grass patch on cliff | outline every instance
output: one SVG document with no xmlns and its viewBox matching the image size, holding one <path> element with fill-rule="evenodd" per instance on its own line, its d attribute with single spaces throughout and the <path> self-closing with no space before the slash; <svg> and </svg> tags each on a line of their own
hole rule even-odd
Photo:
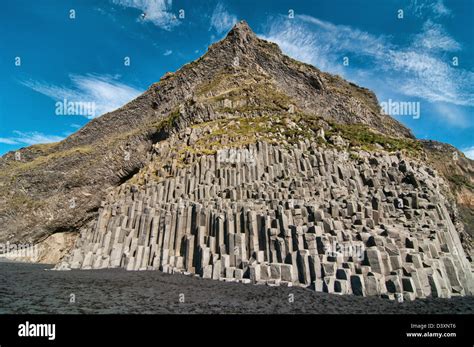
<svg viewBox="0 0 474 347">
<path fill-rule="evenodd" d="M 149 128 L 153 127 L 157 129 L 158 131 L 165 130 L 169 130 L 173 128 L 178 120 L 180 115 L 179 107 L 175 107 L 169 114 L 169 115 L 164 118 L 152 123 L 147 125 L 146 127 Z"/>
<path fill-rule="evenodd" d="M 8 207 L 11 209 L 20 210 L 23 208 L 30 209 L 34 209 L 41 206 L 42 205 L 42 201 L 35 200 L 26 195 L 22 193 L 16 192 L 15 194 L 8 199 Z"/>
<path fill-rule="evenodd" d="M 220 72 L 216 73 L 212 79 L 205 82 L 200 85 L 197 89 L 197 95 L 202 96 L 206 95 L 207 94 L 211 91 L 216 90 L 219 88 L 220 84 L 224 82 L 226 80 L 230 80 L 233 76 L 232 72 L 229 70 L 221 70 Z"/>
<path fill-rule="evenodd" d="M 472 184 L 466 176 L 457 174 L 450 174 L 446 175 L 449 182 L 451 182 L 455 190 L 458 191 L 462 188 L 464 187 L 470 189 L 470 190 L 474 190 L 474 184 Z"/>
<path fill-rule="evenodd" d="M 287 110 L 292 103 L 291 98 L 283 92 L 265 75 L 256 73 L 251 75 L 245 71 L 225 69 L 217 73 L 212 80 L 206 82 L 197 88 L 197 94 L 203 101 L 212 105 L 218 104 L 217 110 L 227 113 L 247 113 L 256 111 L 267 112 Z M 232 102 L 232 108 L 223 104 L 226 99 Z"/>
<path fill-rule="evenodd" d="M 350 143 L 351 147 L 359 147 L 368 151 L 376 151 L 380 145 L 385 150 L 389 152 L 404 151 L 410 154 L 415 155 L 420 154 L 423 150 L 423 145 L 418 141 L 407 138 L 394 138 L 374 131 L 365 125 L 357 124 L 332 124 L 332 130 L 327 131 L 326 133 L 328 137 L 332 135 L 339 135 Z"/>
<path fill-rule="evenodd" d="M 150 123 L 147 123 L 137 128 L 130 131 L 124 133 L 120 133 L 115 136 L 111 138 L 104 139 L 106 147 L 115 146 L 134 136 L 141 136 L 143 135 L 148 136 L 151 132 L 167 131 L 171 130 L 175 126 L 178 119 L 180 115 L 179 109 L 180 108 L 176 107 L 165 117 Z"/>
<path fill-rule="evenodd" d="M 20 161 L 10 161 L 10 167 L 13 171 L 10 173 L 18 173 L 36 169 L 40 166 L 48 164 L 58 159 L 65 158 L 76 155 L 86 155 L 93 152 L 93 146 L 80 146 L 61 151 L 54 152 L 44 155 L 40 155 L 32 160 L 24 162 L 20 160 Z"/>
<path fill-rule="evenodd" d="M 299 125 L 300 120 L 298 115 L 282 114 L 276 114 L 254 117 L 237 117 L 227 118 L 199 124 L 192 126 L 195 128 L 209 128 L 208 133 L 203 134 L 196 143 L 197 146 L 202 147 L 209 145 L 215 147 L 224 146 L 237 146 L 252 143 L 258 139 L 270 142 L 274 142 L 283 141 L 292 144 L 302 140 L 314 138 L 314 134 L 310 128 Z"/>
<path fill-rule="evenodd" d="M 203 147 L 212 143 L 213 148 L 219 147 L 219 142 L 223 137 L 228 139 L 225 145 L 255 142 L 257 139 L 273 143 L 294 144 L 304 140 L 315 142 L 322 146 L 334 146 L 315 135 L 322 127 L 325 132 L 325 138 L 329 139 L 332 135 L 338 135 L 348 142 L 350 148 L 361 149 L 371 152 L 383 150 L 389 152 L 401 151 L 411 156 L 416 157 L 423 153 L 423 146 L 421 142 L 408 138 L 396 138 L 372 130 L 369 126 L 361 124 L 338 124 L 314 114 L 279 112 L 270 115 L 247 117 L 236 115 L 232 117 L 196 125 L 193 127 L 211 127 L 211 131 L 198 140 L 196 145 Z M 360 159 L 354 156 L 354 160 Z"/>
</svg>

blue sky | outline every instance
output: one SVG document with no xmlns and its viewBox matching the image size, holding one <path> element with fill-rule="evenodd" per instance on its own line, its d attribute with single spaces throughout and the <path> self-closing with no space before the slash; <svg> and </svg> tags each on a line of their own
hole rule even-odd
<svg viewBox="0 0 474 347">
<path fill-rule="evenodd" d="M 59 141 L 87 123 L 90 119 L 121 106 L 141 93 L 168 71 L 174 71 L 205 53 L 211 43 L 222 38 L 237 20 L 245 19 L 259 36 L 278 43 L 286 54 L 374 90 L 380 102 L 411 103 L 420 107 L 420 117 L 409 114 L 394 116 L 411 129 L 418 138 L 434 139 L 452 144 L 474 159 L 474 28 L 472 24 L 474 2 L 470 0 L 309 0 L 305 1 L 261 0 L 229 0 L 225 1 L 203 0 L 47 0 L 40 1 L 8 0 L 3 2 L 0 16 L 0 154 L 32 144 Z M 94 106 L 93 112 L 58 112 L 57 102 L 86 102 Z"/>
</svg>

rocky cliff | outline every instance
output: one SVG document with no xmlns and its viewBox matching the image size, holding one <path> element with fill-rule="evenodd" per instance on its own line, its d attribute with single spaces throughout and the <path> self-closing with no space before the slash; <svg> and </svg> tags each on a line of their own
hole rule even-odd
<svg viewBox="0 0 474 347">
<path fill-rule="evenodd" d="M 19 151 L 21 156 L 9 153 L 0 159 L 0 239 L 12 241 L 28 238 L 36 242 L 58 232 L 76 232 L 79 236 L 75 247 L 58 267 L 63 268 L 124 267 L 128 269 L 159 269 L 163 271 L 196 273 L 208 278 L 290 285 L 297 284 L 331 292 L 373 295 L 416 297 L 461 295 L 472 292 L 472 276 L 469 260 L 463 248 L 469 249 L 470 237 L 455 220 L 456 202 L 448 196 L 453 191 L 428 160 L 437 152 L 413 138 L 409 130 L 392 118 L 382 113 L 372 92 L 283 55 L 276 45 L 257 38 L 245 22 L 239 22 L 225 39 L 211 46 L 204 56 L 173 73 L 168 73 L 142 95 L 122 108 L 96 119 L 60 143 L 28 147 Z M 472 181 L 472 171 L 462 172 L 468 183 Z"/>
</svg>

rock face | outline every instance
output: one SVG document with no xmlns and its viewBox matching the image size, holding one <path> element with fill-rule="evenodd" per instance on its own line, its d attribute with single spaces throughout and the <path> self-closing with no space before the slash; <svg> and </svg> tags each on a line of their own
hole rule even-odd
<svg viewBox="0 0 474 347">
<path fill-rule="evenodd" d="M 288 148 L 261 142 L 238 149 L 219 150 L 213 155 L 197 156 L 190 154 L 189 165 L 181 166 L 176 162 L 153 167 L 163 179 L 148 182 L 143 186 L 124 184 L 104 204 L 95 223 L 83 230 L 73 252 L 59 267 L 67 268 L 95 269 L 120 266 L 130 270 L 156 270 L 196 274 L 209 279 L 282 285 L 302 285 L 331 293 L 364 295 L 381 295 L 393 298 L 398 294 L 407 299 L 430 296 L 443 297 L 472 293 L 471 271 L 456 230 L 448 215 L 445 199 L 438 192 L 442 183 L 432 170 L 419 163 L 401 159 L 399 155 L 359 153 L 358 160 L 349 159 L 346 152 L 323 148 L 307 140 Z M 161 157 L 171 157 L 170 151 L 180 150 L 180 143 L 189 141 L 191 135 L 180 139 L 176 137 L 154 146 L 154 162 L 161 162 Z"/>
<path fill-rule="evenodd" d="M 146 165 L 153 143 L 167 138 L 170 124 L 197 122 L 203 119 L 225 117 L 229 113 L 250 116 L 293 110 L 295 114 L 303 112 L 339 123 L 364 123 L 385 133 L 400 136 L 411 136 L 409 130 L 388 116 L 381 114 L 374 94 L 368 90 L 351 84 L 336 76 L 324 73 L 311 66 L 296 61 L 282 54 L 277 45 L 258 39 L 245 22 L 236 25 L 224 40 L 212 45 L 203 57 L 185 66 L 175 73 L 168 73 L 159 82 L 154 84 L 141 96 L 119 109 L 93 120 L 77 132 L 59 143 L 33 146 L 9 153 L 0 158 L 0 242 L 38 241 L 53 233 L 69 231 L 78 232 L 84 224 L 96 217 L 100 202 L 107 194 L 107 189 L 115 187 L 126 181 Z"/>
<path fill-rule="evenodd" d="M 9 244 L 5 244 L 7 252 L 0 255 L 0 259 L 2 259 L 19 262 L 27 262 L 49 264 L 58 264 L 64 256 L 68 254 L 75 243 L 79 235 L 77 233 L 67 232 L 62 233 L 56 233 L 49 236 L 45 239 L 33 245 L 23 244 L 25 245 L 11 245 L 16 247 L 12 250 L 8 248 Z"/>
<path fill-rule="evenodd" d="M 450 189 L 445 189 L 443 193 L 451 200 L 456 202 L 450 211 L 451 218 L 459 231 L 465 250 L 472 259 L 473 253 L 473 245 L 472 238 L 474 234 L 474 162 L 466 157 L 458 150 L 452 146 L 431 140 L 422 141 L 427 155 L 427 162 L 441 174 L 446 177 Z"/>
<path fill-rule="evenodd" d="M 427 296 L 446 297 L 469 294 L 474 290 L 470 264 L 460 239 L 461 227 L 453 224 L 451 213 L 456 206 L 445 194 L 450 188 L 426 160 L 425 148 L 402 125 L 380 111 L 372 92 L 284 56 L 276 45 L 257 38 L 244 21 L 235 26 L 224 40 L 211 46 L 207 54 L 176 72 L 167 74 L 140 97 L 118 110 L 97 119 L 61 143 L 45 147 L 30 147 L 20 151 L 21 161 L 11 152 L 1 159 L 0 166 L 4 173 L 0 180 L 4 198 L 0 201 L 1 239 L 37 237 L 61 231 L 78 231 L 80 235 L 73 249 L 58 265 L 59 269 L 83 269 L 121 267 L 130 270 L 156 270 L 194 274 L 218 280 L 263 283 L 271 285 L 299 285 L 330 293 L 384 296 L 401 300 Z"/>
</svg>

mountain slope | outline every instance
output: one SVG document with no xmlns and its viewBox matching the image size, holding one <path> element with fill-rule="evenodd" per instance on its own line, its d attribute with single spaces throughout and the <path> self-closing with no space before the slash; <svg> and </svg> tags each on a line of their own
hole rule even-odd
<svg viewBox="0 0 474 347">
<path fill-rule="evenodd" d="M 142 95 L 123 107 L 94 120 L 63 141 L 55 144 L 33 146 L 20 150 L 20 159 L 11 152 L 0 159 L 0 240 L 38 242 L 58 232 L 77 232 L 77 240 L 73 250 L 58 267 L 89 268 L 119 267 L 195 273 L 207 278 L 311 286 L 317 290 L 364 295 L 402 296 L 408 299 L 430 296 L 447 297 L 472 293 L 472 275 L 469 261 L 470 239 L 457 219 L 457 207 L 453 190 L 433 167 L 449 178 L 450 171 L 436 165 L 438 148 L 413 138 L 409 130 L 392 118 L 381 113 L 375 96 L 372 92 L 285 56 L 276 45 L 257 38 L 245 22 L 239 22 L 225 39 L 211 46 L 204 56 L 173 73 L 168 73 Z M 362 252 L 339 255 L 340 250 L 331 250 L 333 244 Z M 472 170 L 463 170 L 460 175 L 468 182 L 472 182 Z M 473 190 L 468 183 L 462 189 Z"/>
<path fill-rule="evenodd" d="M 250 116 L 273 112 L 286 112 L 291 108 L 310 117 L 326 119 L 333 122 L 350 124 L 361 123 L 388 135 L 411 137 L 410 131 L 388 116 L 380 114 L 375 95 L 366 89 L 358 87 L 338 77 L 323 73 L 311 66 L 300 63 L 282 54 L 276 45 L 257 38 L 244 21 L 235 26 L 225 39 L 211 46 L 203 57 L 185 66 L 175 73 L 166 74 L 159 83 L 154 84 L 142 95 L 120 109 L 93 120 L 80 130 L 63 141 L 53 144 L 32 146 L 19 150 L 22 160 L 15 160 L 15 153 L 9 152 L 0 159 L 0 241 L 39 240 L 53 233 L 63 231 L 76 231 L 95 215 L 108 188 L 116 186 L 125 181 L 146 163 L 152 144 L 167 137 L 172 124 L 178 122 L 187 123 L 199 119 L 226 117 L 225 107 L 233 103 L 232 111 Z"/>
</svg>

